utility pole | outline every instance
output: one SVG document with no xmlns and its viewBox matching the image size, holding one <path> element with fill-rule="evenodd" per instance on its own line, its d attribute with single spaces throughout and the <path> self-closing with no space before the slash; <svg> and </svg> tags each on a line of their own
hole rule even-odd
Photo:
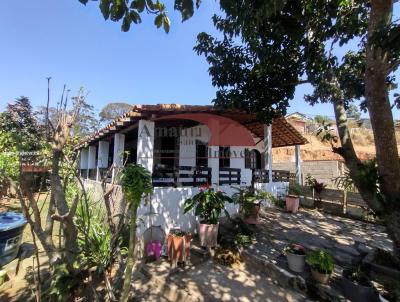
<svg viewBox="0 0 400 302">
<path fill-rule="evenodd" d="M 46 115 L 45 119 L 46 135 L 48 141 L 50 137 L 49 124 L 49 112 L 50 94 L 50 83 L 51 77 L 47 77 L 48 89 L 47 88 L 48 92 L 47 98 Z"/>
</svg>

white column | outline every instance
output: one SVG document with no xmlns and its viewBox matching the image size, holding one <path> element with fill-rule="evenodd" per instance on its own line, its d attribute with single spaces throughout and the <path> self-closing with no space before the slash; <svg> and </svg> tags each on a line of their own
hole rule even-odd
<svg viewBox="0 0 400 302">
<path fill-rule="evenodd" d="M 302 185 L 302 173 L 301 158 L 301 154 L 300 145 L 296 145 L 295 148 L 295 155 L 296 173 L 296 180 L 298 184 Z"/>
<path fill-rule="evenodd" d="M 114 140 L 113 161 L 113 167 L 112 178 L 114 182 L 114 180 L 119 169 L 123 166 L 124 154 L 125 136 L 124 134 L 116 133 L 114 136 Z"/>
<path fill-rule="evenodd" d="M 264 125 L 264 142 L 265 162 L 265 168 L 268 172 L 269 178 L 269 183 L 272 183 L 272 125 Z"/>
<path fill-rule="evenodd" d="M 219 187 L 219 146 L 209 146 L 208 149 L 208 167 L 212 169 L 211 174 L 211 184 L 215 184 Z"/>
<path fill-rule="evenodd" d="M 108 168 L 109 147 L 109 142 L 107 141 L 99 141 L 98 150 L 97 172 L 96 180 L 99 181 L 101 180 L 100 169 Z"/>
<path fill-rule="evenodd" d="M 137 164 L 139 164 L 146 168 L 146 169 L 152 173 L 153 171 L 154 146 L 154 141 L 155 125 L 154 121 L 140 120 L 138 124 L 138 131 L 137 154 Z"/>
<path fill-rule="evenodd" d="M 86 175 L 81 175 L 81 177 L 86 178 L 87 178 L 88 170 L 87 172 L 88 166 L 88 148 L 86 147 L 87 148 L 82 148 L 80 152 L 80 169 L 82 170 L 86 170 Z"/>
<path fill-rule="evenodd" d="M 97 164 L 96 161 L 96 146 L 89 146 L 88 153 L 88 177 L 89 179 L 90 170 L 92 169 L 96 169 Z"/>
</svg>

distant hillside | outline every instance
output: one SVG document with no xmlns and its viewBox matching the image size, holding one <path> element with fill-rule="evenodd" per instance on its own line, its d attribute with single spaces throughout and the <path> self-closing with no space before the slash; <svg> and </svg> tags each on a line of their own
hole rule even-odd
<svg viewBox="0 0 400 302">
<path fill-rule="evenodd" d="M 318 160 L 343 160 L 340 156 L 332 152 L 329 143 L 322 143 L 320 139 L 313 134 L 307 134 L 303 133 L 303 135 L 310 143 L 302 146 L 301 147 L 301 155 L 303 161 Z M 351 129 L 351 135 L 358 157 L 363 160 L 370 159 L 375 157 L 375 149 L 373 135 L 371 129 L 357 127 L 355 123 Z M 281 162 L 294 161 L 294 147 L 285 147 L 281 148 L 273 148 L 273 162 Z M 400 142 L 400 131 L 396 131 L 397 142 Z"/>
</svg>

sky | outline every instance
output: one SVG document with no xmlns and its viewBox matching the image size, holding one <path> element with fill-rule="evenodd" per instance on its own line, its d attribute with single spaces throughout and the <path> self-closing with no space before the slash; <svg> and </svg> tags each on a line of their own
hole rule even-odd
<svg viewBox="0 0 400 302">
<path fill-rule="evenodd" d="M 65 83 L 72 96 L 82 86 L 89 92 L 87 100 L 99 112 L 103 106 L 110 102 L 124 102 L 132 104 L 151 104 L 166 103 L 189 104 L 210 104 L 215 95 L 216 89 L 212 86 L 210 77 L 207 70 L 209 66 L 203 56 L 198 56 L 193 50 L 197 34 L 204 31 L 210 34 L 218 34 L 212 25 L 211 16 L 219 11 L 218 1 L 210 0 L 204 1 L 191 19 L 182 24 L 179 13 L 172 11 L 171 0 L 166 2 L 171 20 L 171 31 L 167 34 L 153 25 L 153 16 L 144 15 L 142 24 L 133 26 L 127 34 L 120 31 L 120 24 L 104 20 L 98 8 L 98 2 L 90 2 L 85 7 L 77 0 L 32 0 L 28 1 L 16 0 L 0 0 L 0 111 L 9 102 L 22 95 L 30 98 L 33 106 L 45 105 L 47 98 L 47 77 L 51 77 L 51 102 L 54 107 L 59 100 Z M 295 97 L 288 109 L 289 113 L 298 111 L 312 115 L 319 114 L 333 116 L 332 104 L 323 104 L 312 107 L 304 102 L 303 96 L 312 90 L 306 85 L 302 85 L 297 88 Z M 400 111 L 394 110 L 394 117 L 400 119 Z M 400 15 L 398 7 L 395 14 Z M 400 79 L 400 72 L 396 73 Z"/>
</svg>

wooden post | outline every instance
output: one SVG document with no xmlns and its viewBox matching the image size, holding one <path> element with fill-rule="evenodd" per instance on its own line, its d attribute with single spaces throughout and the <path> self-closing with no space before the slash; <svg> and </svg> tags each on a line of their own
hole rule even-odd
<svg viewBox="0 0 400 302">
<path fill-rule="evenodd" d="M 346 214 L 347 212 L 347 191 L 344 190 L 343 193 L 343 214 Z"/>
</svg>

